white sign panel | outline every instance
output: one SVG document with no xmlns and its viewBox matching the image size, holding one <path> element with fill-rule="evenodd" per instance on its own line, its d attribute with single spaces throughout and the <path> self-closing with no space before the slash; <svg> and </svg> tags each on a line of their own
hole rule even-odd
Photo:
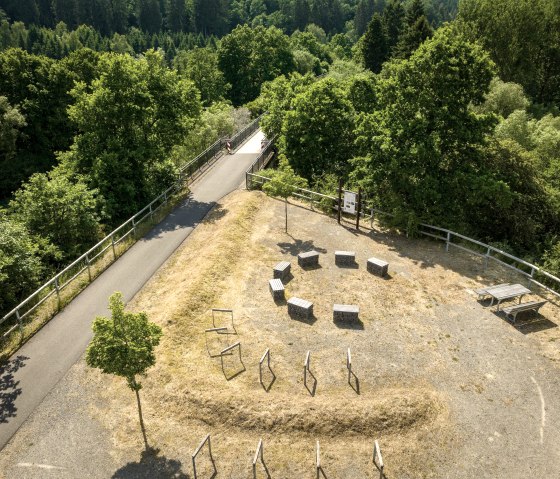
<svg viewBox="0 0 560 479">
<path fill-rule="evenodd" d="M 345 191 L 344 192 L 343 210 L 345 213 L 356 214 L 356 210 L 357 194 L 353 192 Z"/>
</svg>

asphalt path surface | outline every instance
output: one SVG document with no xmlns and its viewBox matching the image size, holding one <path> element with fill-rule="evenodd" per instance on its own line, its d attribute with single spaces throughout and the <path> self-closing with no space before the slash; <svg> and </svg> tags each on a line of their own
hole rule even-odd
<svg viewBox="0 0 560 479">
<path fill-rule="evenodd" d="M 191 195 L 97 278 L 17 352 L 0 371 L 0 451 L 52 389 L 80 358 L 84 352 L 92 336 L 91 323 L 96 316 L 107 315 L 108 298 L 114 291 L 121 291 L 126 303 L 133 297 L 190 234 L 220 198 L 237 189 L 243 181 L 245 172 L 260 152 L 260 142 L 264 134 L 258 131 L 234 155 L 226 155 L 220 159 L 191 186 Z"/>
</svg>

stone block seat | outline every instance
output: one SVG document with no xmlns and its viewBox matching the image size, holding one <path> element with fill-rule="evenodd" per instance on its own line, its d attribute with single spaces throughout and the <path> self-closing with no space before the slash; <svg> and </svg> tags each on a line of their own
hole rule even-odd
<svg viewBox="0 0 560 479">
<path fill-rule="evenodd" d="M 310 251 L 298 254 L 298 262 L 299 266 L 304 267 L 311 267 L 319 265 L 319 253 L 315 250 Z"/>
<path fill-rule="evenodd" d="M 338 266 L 351 266 L 355 264 L 355 252 L 349 251 L 335 251 L 335 264 Z"/>
<path fill-rule="evenodd" d="M 382 277 L 386 276 L 388 272 L 388 268 L 389 264 L 382 260 L 373 257 L 368 259 L 367 264 L 367 271 L 378 276 Z"/>
<path fill-rule="evenodd" d="M 273 279 L 269 279 L 269 289 L 272 295 L 274 300 L 283 300 L 284 298 L 285 291 L 284 286 L 281 280 L 277 278 Z"/>
<path fill-rule="evenodd" d="M 288 307 L 288 314 L 293 317 L 300 319 L 310 319 L 313 315 L 313 303 L 296 297 L 292 297 L 287 301 Z"/>
<path fill-rule="evenodd" d="M 333 309 L 333 320 L 336 322 L 350 322 L 359 320 L 359 306 L 355 305 L 338 304 L 334 304 Z"/>
<path fill-rule="evenodd" d="M 273 269 L 273 278 L 278 279 L 284 280 L 286 278 L 290 275 L 291 267 L 291 263 L 286 261 L 282 261 L 275 265 Z"/>
</svg>

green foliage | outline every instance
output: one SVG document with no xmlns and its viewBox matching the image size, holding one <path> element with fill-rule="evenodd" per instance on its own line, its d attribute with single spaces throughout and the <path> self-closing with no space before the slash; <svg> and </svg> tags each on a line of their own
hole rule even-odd
<svg viewBox="0 0 560 479">
<path fill-rule="evenodd" d="M 268 114 L 262 119 L 261 128 L 269 139 L 281 133 L 282 125 L 287 112 L 292 108 L 292 103 L 294 99 L 299 93 L 303 92 L 314 82 L 314 78 L 310 75 L 302 76 L 296 73 L 287 77 L 281 76 L 270 82 L 264 83 L 260 97 L 250 104 L 250 108 L 256 113 L 261 113 L 268 110 Z"/>
<path fill-rule="evenodd" d="M 351 78 L 348 88 L 348 97 L 356 112 L 371 113 L 377 109 L 377 81 L 376 76 L 370 73 L 362 73 L 351 77 Z"/>
<path fill-rule="evenodd" d="M 475 194 L 471 186 L 483 159 L 480 149 L 492 127 L 492 119 L 475 114 L 469 106 L 483 101 L 493 75 L 493 64 L 481 48 L 457 36 L 448 28 L 442 28 L 416 51 L 409 60 L 388 64 L 378 81 L 377 94 L 378 111 L 362 116 L 357 128 L 359 152 L 365 157 L 354 161 L 353 181 L 379 194 L 378 200 L 383 208 L 398 215 L 412 215 L 434 224 L 458 227 L 463 226 L 465 215 L 464 207 L 465 199 Z"/>
<path fill-rule="evenodd" d="M 281 129 L 280 146 L 281 150 L 288 158 L 295 171 L 306 178 L 310 179 L 315 175 L 320 175 L 326 172 L 331 172 L 341 175 L 347 173 L 348 167 L 347 161 L 352 155 L 353 143 L 354 113 L 344 91 L 334 79 L 326 78 L 315 83 L 300 93 L 296 95 L 291 103 L 291 109 L 285 113 Z"/>
<path fill-rule="evenodd" d="M 516 110 L 509 115 L 506 119 L 498 124 L 495 132 L 495 136 L 500 139 L 508 139 L 513 140 L 523 147 L 527 150 L 532 150 L 534 146 L 532 139 L 532 132 L 534 125 L 529 114 L 524 110 Z"/>
<path fill-rule="evenodd" d="M 161 328 L 154 323 L 150 322 L 145 312 L 134 313 L 125 311 L 121 293 L 115 292 L 109 299 L 109 308 L 111 312 L 111 318 L 103 317 L 97 317 L 93 324 L 93 337 L 87 349 L 85 358 L 88 366 L 100 369 L 103 373 L 119 376 L 126 379 L 128 387 L 136 392 L 142 387 L 135 377 L 145 375 L 148 369 L 154 365 L 156 361 L 154 349 L 159 344 L 162 333 Z"/>
<path fill-rule="evenodd" d="M 19 111 L 17 107 L 12 107 L 9 103 L 6 97 L 0 96 L 0 169 L 4 169 L 3 167 L 13 160 L 16 153 L 16 141 L 21 133 L 20 129 L 26 125 L 25 118 Z"/>
<path fill-rule="evenodd" d="M 129 56 L 110 54 L 103 56 L 99 64 L 100 78 L 94 81 L 90 92 L 81 83 L 72 91 L 76 101 L 69 109 L 70 116 L 79 129 L 71 150 L 59 156 L 67 168 L 79 174 L 89 175 L 89 187 L 99 190 L 106 202 L 107 213 L 113 224 L 127 218 L 142 207 L 164 187 L 169 185 L 174 176 L 174 167 L 168 156 L 174 146 L 181 143 L 200 114 L 200 104 L 197 90 L 190 81 L 180 79 L 177 73 L 166 68 L 162 55 L 156 52 L 148 52 L 143 58 L 135 59 Z"/>
<path fill-rule="evenodd" d="M 368 25 L 367 31 L 364 36 L 360 41 L 360 57 L 361 61 L 365 67 L 374 73 L 380 73 L 383 63 L 387 60 L 389 53 L 389 47 L 386 29 L 384 24 L 380 15 L 376 13 Z"/>
<path fill-rule="evenodd" d="M 182 76 L 191 80 L 200 92 L 202 101 L 205 107 L 214 102 L 223 100 L 230 89 L 232 85 L 227 84 L 222 73 L 219 68 L 218 63 L 218 56 L 216 52 L 209 48 L 196 48 L 189 51 L 182 51 L 174 58 L 174 66 Z"/>
<path fill-rule="evenodd" d="M 551 196 L 538 172 L 538 160 L 512 140 L 504 141 L 492 141 L 484 151 L 485 161 L 479 174 L 470 180 L 470 186 L 477 193 L 466 197 L 465 211 L 471 230 L 476 232 L 477 236 L 490 241 L 508 242 L 515 251 L 523 252 L 533 250 L 546 239 L 546 235 L 558 227 L 559 212 L 553 207 Z"/>
<path fill-rule="evenodd" d="M 24 226 L 9 218 L 0 212 L 0 316 L 6 313 L 39 286 L 45 271 L 42 259 L 45 243 L 39 239 L 33 237 Z"/>
<path fill-rule="evenodd" d="M 530 105 L 530 101 L 525 94 L 522 86 L 515 83 L 506 83 L 496 77 L 492 81 L 490 85 L 490 90 L 486 97 L 485 102 L 479 106 L 479 110 L 486 113 L 494 113 L 505 119 L 516 110 L 527 110 Z"/>
<path fill-rule="evenodd" d="M 473 39 L 479 40 L 490 53 L 498 68 L 500 78 L 507 82 L 514 82 L 522 85 L 525 91 L 538 103 L 555 103 L 560 106 L 560 29 L 560 3 L 556 0 L 463 0 L 460 4 L 459 12 L 460 26 Z"/>
<path fill-rule="evenodd" d="M 222 39 L 218 52 L 219 60 L 219 65 L 227 82 L 231 84 L 231 99 L 235 105 L 240 105 L 255 99 L 259 94 L 261 85 L 265 82 L 272 80 L 280 75 L 289 73 L 294 70 L 295 66 L 289 38 L 276 28 L 257 27 L 253 29 L 245 25 L 236 27 L 233 31 Z"/>
<path fill-rule="evenodd" d="M 387 33 L 387 41 L 389 49 L 392 50 L 397 44 L 404 27 L 405 10 L 401 1 L 402 0 L 389 0 L 383 12 L 383 19 Z"/>
<path fill-rule="evenodd" d="M 297 188 L 307 188 L 307 180 L 297 175 L 290 166 L 285 156 L 281 154 L 279 161 L 279 167 L 275 170 L 268 170 L 265 175 L 270 179 L 263 186 L 263 191 L 269 195 L 284 198 L 285 202 L 285 227 L 286 233 L 288 227 L 287 204 L 288 197 L 293 195 Z"/>
<path fill-rule="evenodd" d="M 60 259 L 65 260 L 72 259 L 80 254 L 99 239 L 100 233 L 98 212 L 100 209 L 96 191 L 90 191 L 82 181 L 72 182 L 63 174 L 55 170 L 48 174 L 34 174 L 15 195 L 9 206 L 9 212 L 12 218 L 26 227 L 31 234 L 45 238 L 59 250 L 63 253 Z"/>
<path fill-rule="evenodd" d="M 414 0 L 405 13 L 405 26 L 401 32 L 397 43 L 394 47 L 394 53 L 397 58 L 409 58 L 412 54 L 422 43 L 433 35 L 433 30 L 426 17 L 423 2 L 422 0 Z"/>
<path fill-rule="evenodd" d="M 72 74 L 56 62 L 47 58 L 29 54 L 21 49 L 10 49 L 0 53 L 0 96 L 5 96 L 11 105 L 17 105 L 19 112 L 25 117 L 26 125 L 22 125 L 16 143 L 16 157 L 4 164 L 2 187 L 0 191 L 0 198 L 5 198 L 29 176 L 36 171 L 44 171 L 53 166 L 55 159 L 54 152 L 68 148 L 74 130 L 69 123 L 66 111 L 72 99 L 68 93 L 73 83 Z"/>
<path fill-rule="evenodd" d="M 560 277 L 560 241 L 557 241 L 550 249 L 545 252 L 542 259 L 542 266 L 544 270 L 548 272 L 557 277 Z"/>
<path fill-rule="evenodd" d="M 224 103 L 215 103 L 204 110 L 199 120 L 184 139 L 184 141 L 173 150 L 172 158 L 177 166 L 182 166 L 189 160 L 195 157 L 220 138 L 225 137 L 230 137 L 238 130 L 240 125 L 236 125 L 236 114 L 234 108 L 230 104 Z"/>
</svg>

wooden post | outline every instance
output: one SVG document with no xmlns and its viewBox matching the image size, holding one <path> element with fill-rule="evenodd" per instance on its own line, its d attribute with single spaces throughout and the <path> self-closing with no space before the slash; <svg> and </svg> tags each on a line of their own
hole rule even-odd
<svg viewBox="0 0 560 479">
<path fill-rule="evenodd" d="M 359 226 L 361 207 L 361 188 L 358 188 L 357 205 L 357 210 L 356 225 L 356 229 L 359 230 Z"/>
<path fill-rule="evenodd" d="M 117 258 L 115 247 L 115 245 L 114 236 L 111 236 L 112 246 L 113 256 L 114 254 L 114 260 L 118 259 Z"/>
<path fill-rule="evenodd" d="M 23 340 L 23 327 L 21 317 L 19 311 L 19 309 L 16 309 L 16 318 L 18 322 L 20 334 L 20 339 Z"/>
<path fill-rule="evenodd" d="M 55 280 L 54 285 L 55 283 L 55 288 L 57 296 L 57 305 L 58 305 L 57 309 L 60 310 L 61 306 L 61 302 L 60 291 L 58 281 L 58 276 Z"/>
<path fill-rule="evenodd" d="M 341 222 L 341 218 L 342 200 L 342 179 L 339 179 L 338 194 L 338 224 L 342 223 Z"/>
<path fill-rule="evenodd" d="M 89 281 L 91 284 L 92 279 L 90 266 L 90 262 L 87 254 L 86 253 L 86 258 L 85 256 L 88 272 Z"/>
</svg>

